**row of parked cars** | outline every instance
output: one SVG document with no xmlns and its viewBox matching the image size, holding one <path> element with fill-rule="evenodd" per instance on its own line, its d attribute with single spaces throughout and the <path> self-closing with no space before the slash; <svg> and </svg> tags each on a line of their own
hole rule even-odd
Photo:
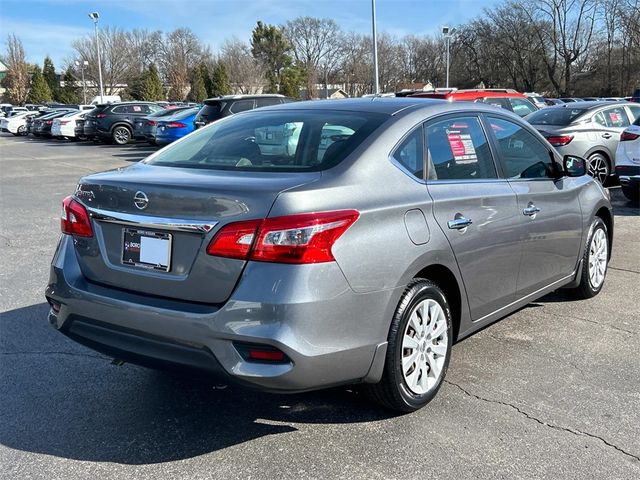
<svg viewBox="0 0 640 480">
<path fill-rule="evenodd" d="M 587 160 L 589 174 L 604 184 L 613 173 L 619 176 L 624 193 L 629 199 L 637 201 L 638 194 L 636 169 L 640 168 L 640 154 L 636 153 L 639 144 L 637 129 L 640 116 L 640 103 L 617 99 L 590 100 L 567 99 L 556 105 L 539 108 L 535 101 L 535 94 L 523 94 L 510 89 L 478 89 L 466 90 L 451 89 L 432 92 L 407 92 L 397 96 L 454 101 L 469 101 L 491 105 L 511 111 L 528 121 L 562 154 L 581 156 Z M 84 105 L 62 106 L 42 111 L 16 110 L 7 118 L 1 120 L 0 129 L 18 135 L 29 135 L 69 139 L 102 141 L 122 145 L 139 140 L 155 145 L 166 145 L 215 120 L 244 111 L 294 101 L 281 95 L 236 95 L 208 99 L 202 104 L 172 105 L 139 101 L 104 104 L 93 106 Z M 325 142 L 329 146 L 331 139 L 327 138 Z M 334 131 L 330 136 L 339 137 Z"/>
</svg>

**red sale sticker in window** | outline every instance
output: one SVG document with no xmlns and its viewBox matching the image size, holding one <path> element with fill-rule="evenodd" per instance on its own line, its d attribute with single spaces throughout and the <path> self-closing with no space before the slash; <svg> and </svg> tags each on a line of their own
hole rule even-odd
<svg viewBox="0 0 640 480">
<path fill-rule="evenodd" d="M 141 111 L 141 107 L 139 106 L 133 106 L 133 110 L 137 112 Z"/>
<path fill-rule="evenodd" d="M 610 112 L 609 115 L 612 122 L 616 123 L 620 122 L 620 118 L 617 112 Z"/>
<path fill-rule="evenodd" d="M 459 132 L 451 131 L 447 135 L 448 141 L 455 160 L 456 164 L 465 164 L 476 163 L 478 160 L 473 142 L 470 134 L 463 134 Z"/>
</svg>

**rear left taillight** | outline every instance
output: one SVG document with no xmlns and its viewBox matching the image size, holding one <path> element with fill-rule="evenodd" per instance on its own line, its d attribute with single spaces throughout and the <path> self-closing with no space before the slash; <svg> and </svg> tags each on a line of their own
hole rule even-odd
<svg viewBox="0 0 640 480">
<path fill-rule="evenodd" d="M 167 124 L 166 123 L 166 128 L 183 128 L 187 126 L 185 123 L 179 122 L 171 122 Z"/>
<path fill-rule="evenodd" d="M 548 142 L 553 146 L 556 147 L 560 146 L 564 146 L 568 144 L 572 141 L 574 137 L 571 135 L 559 135 L 555 136 L 551 136 L 547 137 Z"/>
<path fill-rule="evenodd" d="M 640 134 L 636 134 L 631 132 L 625 131 L 624 130 L 621 134 L 620 141 L 633 141 L 639 138 L 640 138 Z"/>
<path fill-rule="evenodd" d="M 151 121 L 147 121 L 146 124 L 152 126 L 156 125 L 158 122 L 150 120 Z"/>
<path fill-rule="evenodd" d="M 61 226 L 61 231 L 65 234 L 86 237 L 93 237 L 93 232 L 88 212 L 85 207 L 78 202 L 71 196 L 64 198 L 62 203 Z"/>
<path fill-rule="evenodd" d="M 108 115 L 104 113 L 100 113 L 96 115 L 96 118 L 104 118 Z"/>
<path fill-rule="evenodd" d="M 47 120 L 46 123 L 47 125 L 51 125 L 53 122 L 53 120 Z"/>
<path fill-rule="evenodd" d="M 59 123 L 61 125 L 66 125 L 71 121 L 69 120 L 60 120 Z"/>
<path fill-rule="evenodd" d="M 342 235 L 359 217 L 359 212 L 355 210 L 336 211 L 293 215 L 249 221 L 232 223 L 222 228 L 211 241 L 207 248 L 207 253 L 211 255 L 233 258 L 276 263 L 305 264 L 328 262 L 335 261 L 332 251 L 333 245 Z"/>
</svg>

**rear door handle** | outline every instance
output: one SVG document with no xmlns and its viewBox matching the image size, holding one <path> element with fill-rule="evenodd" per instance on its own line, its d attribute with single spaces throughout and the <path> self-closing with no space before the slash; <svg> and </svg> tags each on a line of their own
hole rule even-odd
<svg viewBox="0 0 640 480">
<path fill-rule="evenodd" d="M 602 133 L 602 137 L 606 139 L 608 139 L 612 137 L 612 135 L 608 133 L 604 133 L 603 135 Z"/>
<path fill-rule="evenodd" d="M 457 217 L 453 220 L 448 221 L 447 224 L 449 229 L 461 230 L 466 228 L 472 224 L 472 220 L 466 218 L 462 216 L 455 216 Z"/>
<path fill-rule="evenodd" d="M 523 214 L 527 216 L 534 217 L 535 217 L 536 214 L 540 212 L 540 209 L 534 205 L 533 204 L 529 204 L 526 208 L 523 209 Z"/>
</svg>

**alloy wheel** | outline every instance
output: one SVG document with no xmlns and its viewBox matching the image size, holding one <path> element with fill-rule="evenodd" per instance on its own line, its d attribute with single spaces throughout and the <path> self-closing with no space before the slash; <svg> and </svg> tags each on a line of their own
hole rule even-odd
<svg viewBox="0 0 640 480">
<path fill-rule="evenodd" d="M 402 343 L 402 374 L 407 386 L 411 392 L 417 395 L 422 395 L 428 392 L 437 385 L 445 364 L 448 344 L 447 320 L 444 312 L 439 303 L 431 299 L 425 299 L 414 307 L 404 332 Z"/>
<path fill-rule="evenodd" d="M 128 129 L 124 127 L 119 127 L 114 131 L 113 136 L 114 139 L 117 144 L 122 145 L 127 144 L 130 138 L 130 134 Z"/>
<path fill-rule="evenodd" d="M 608 247 L 606 234 L 602 228 L 597 228 L 593 235 L 589 249 L 588 265 L 589 271 L 589 279 L 591 284 L 594 289 L 598 289 L 602 284 L 604 280 L 607 266 Z"/>
<path fill-rule="evenodd" d="M 588 174 L 596 179 L 599 183 L 604 184 L 607 179 L 609 175 L 609 166 L 606 158 L 601 154 L 597 153 L 589 156 L 588 167 Z"/>
</svg>

